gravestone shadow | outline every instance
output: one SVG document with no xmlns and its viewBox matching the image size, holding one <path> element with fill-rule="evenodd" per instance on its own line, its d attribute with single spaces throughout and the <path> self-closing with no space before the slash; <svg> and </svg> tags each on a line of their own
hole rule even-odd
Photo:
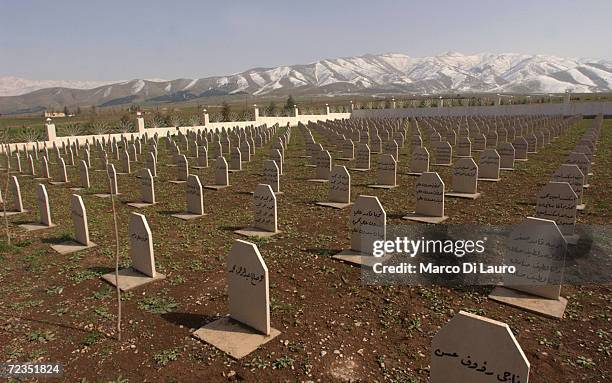
<svg viewBox="0 0 612 383">
<path fill-rule="evenodd" d="M 172 323 L 178 326 L 182 325 L 184 327 L 197 329 L 207 324 L 219 319 L 219 317 L 210 315 L 197 314 L 180 312 L 172 312 L 170 313 L 161 314 L 161 317 L 168 322 Z"/>
</svg>

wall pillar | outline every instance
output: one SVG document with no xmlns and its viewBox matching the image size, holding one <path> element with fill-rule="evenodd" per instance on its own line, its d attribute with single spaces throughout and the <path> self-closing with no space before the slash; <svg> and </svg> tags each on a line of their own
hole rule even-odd
<svg viewBox="0 0 612 383">
<path fill-rule="evenodd" d="M 52 122 L 51 118 L 47 118 L 46 121 L 45 125 L 46 133 L 46 137 L 47 141 L 55 141 L 56 137 L 56 130 L 55 126 Z"/>
<path fill-rule="evenodd" d="M 204 117 L 204 126 L 209 125 L 209 115 L 207 111 L 207 109 L 203 109 Z"/>
<path fill-rule="evenodd" d="M 299 113 L 299 111 L 297 105 L 294 105 L 294 113 L 295 117 L 298 117 Z"/>
<path fill-rule="evenodd" d="M 143 134 L 145 131 L 145 126 L 144 117 L 143 117 L 141 112 L 137 112 L 136 114 L 137 116 L 136 121 L 137 119 L 137 131 L 139 134 Z"/>
<path fill-rule="evenodd" d="M 330 113 L 330 108 L 328 104 L 325 104 L 326 108 L 326 114 L 329 115 Z"/>
<path fill-rule="evenodd" d="M 256 104 L 253 104 L 254 110 L 254 119 L 256 122 L 259 118 L 259 109 Z"/>
</svg>

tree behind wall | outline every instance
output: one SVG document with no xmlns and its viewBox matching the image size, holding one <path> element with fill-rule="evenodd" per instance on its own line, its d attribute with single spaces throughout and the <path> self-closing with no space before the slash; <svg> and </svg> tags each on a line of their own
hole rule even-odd
<svg viewBox="0 0 612 383">
<path fill-rule="evenodd" d="M 230 121 L 231 115 L 231 111 L 230 107 L 227 102 L 224 101 L 222 104 L 221 115 L 222 121 L 226 122 L 229 121 Z"/>
</svg>

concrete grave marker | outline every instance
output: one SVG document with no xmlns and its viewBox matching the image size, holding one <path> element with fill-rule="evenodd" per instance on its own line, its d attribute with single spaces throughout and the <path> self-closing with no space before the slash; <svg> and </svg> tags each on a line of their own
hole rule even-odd
<svg viewBox="0 0 612 383">
<path fill-rule="evenodd" d="M 356 200 L 352 208 L 350 222 L 350 230 L 351 248 L 343 251 L 332 257 L 349 263 L 366 267 L 371 267 L 376 263 L 385 263 L 391 256 L 384 256 L 380 257 L 374 256 L 374 241 L 386 241 L 386 213 L 377 197 L 360 195 Z"/>
<path fill-rule="evenodd" d="M 196 169 L 201 169 L 208 168 L 209 164 L 208 163 L 208 150 L 206 146 L 200 146 L 198 150 L 198 156 L 196 162 L 196 166 L 193 167 Z"/>
<path fill-rule="evenodd" d="M 150 170 L 147 168 L 142 168 L 139 175 L 141 186 L 140 184 L 140 188 L 141 194 L 140 201 L 127 203 L 128 205 L 136 208 L 143 208 L 148 207 L 156 203 L 155 198 L 154 178 L 153 177 Z"/>
<path fill-rule="evenodd" d="M 245 236 L 252 237 L 270 237 L 279 233 L 277 219 L 277 204 L 276 197 L 270 185 L 264 184 L 259 184 L 256 188 L 253 197 L 253 209 L 254 215 L 253 226 L 244 229 L 236 230 L 235 233 Z"/>
<path fill-rule="evenodd" d="M 591 162 L 585 154 L 575 152 L 571 152 L 565 161 L 566 164 L 570 164 L 577 165 L 583 174 L 584 176 L 584 183 L 583 188 L 589 188 L 590 184 L 588 183 L 588 179 L 589 171 L 591 164 Z"/>
<path fill-rule="evenodd" d="M 223 156 L 216 158 L 215 165 L 215 175 L 214 180 L 215 184 L 205 186 L 206 189 L 219 190 L 226 188 L 230 186 L 229 181 L 229 177 L 228 166 L 227 162 Z"/>
<path fill-rule="evenodd" d="M 49 184 L 54 185 L 62 185 L 68 183 L 68 180 L 66 166 L 64 159 L 61 156 L 58 160 L 57 169 L 58 167 L 58 180 L 56 181 L 50 181 Z"/>
<path fill-rule="evenodd" d="M 481 195 L 477 190 L 478 167 L 472 158 L 459 158 L 453 166 L 452 179 L 451 187 L 452 191 L 446 194 L 445 196 L 472 199 L 476 199 Z"/>
<path fill-rule="evenodd" d="M 18 225 L 23 228 L 27 231 L 33 231 L 55 227 L 56 225 L 52 223 L 50 207 L 48 194 L 46 188 L 43 184 L 37 184 L 36 189 L 36 193 L 39 206 L 40 214 L 40 219 L 39 223 Z"/>
<path fill-rule="evenodd" d="M 109 185 L 109 192 L 107 193 L 94 194 L 94 196 L 101 198 L 106 198 L 111 197 L 111 195 L 119 196 L 120 194 L 118 190 L 117 178 L 117 174 L 115 170 L 114 164 L 109 163 L 107 166 L 107 178 Z"/>
<path fill-rule="evenodd" d="M 560 295 L 567 244 L 562 234 L 554 221 L 531 217 L 527 218 L 511 232 L 506 244 L 506 253 L 504 259 L 504 264 L 516 267 L 516 274 L 505 274 L 503 285 L 495 288 L 488 298 L 510 305 L 522 308 L 528 311 L 554 318 L 561 319 L 568 301 Z"/>
<path fill-rule="evenodd" d="M 372 185 L 367 186 L 373 188 L 387 189 L 391 189 L 397 187 L 397 163 L 394 157 L 390 154 L 381 154 L 378 158 L 376 173 L 376 184 Z"/>
<path fill-rule="evenodd" d="M 557 171 L 553 174 L 552 179 L 553 182 L 565 182 L 569 183 L 577 197 L 576 202 L 576 210 L 584 210 L 585 205 L 582 201 L 583 190 L 584 180 L 584 176 L 581 170 L 577 165 L 569 164 L 562 164 Z"/>
<path fill-rule="evenodd" d="M 554 221 L 564 237 L 567 243 L 573 245 L 577 244 L 579 237 L 575 232 L 577 196 L 568 182 L 548 182 L 538 194 L 537 198 L 536 211 L 535 217 Z"/>
<path fill-rule="evenodd" d="M 123 291 L 127 291 L 154 281 L 164 279 L 164 275 L 156 272 L 152 234 L 145 216 L 138 213 L 131 213 L 128 227 L 129 237 L 129 253 L 132 263 L 132 267 L 118 271 L 118 279 L 114 271 L 100 277 L 114 286 L 118 286 Z"/>
<path fill-rule="evenodd" d="M 351 205 L 350 199 L 351 197 L 351 178 L 349 173 L 345 166 L 337 165 L 333 167 L 330 177 L 329 202 L 316 202 L 317 205 L 322 206 L 342 209 Z"/>
<path fill-rule="evenodd" d="M 488 318 L 461 311 L 436 333 L 433 339 L 430 368 L 430 383 L 495 383 L 504 382 L 529 383 L 530 364 L 508 325 Z"/>
<path fill-rule="evenodd" d="M 89 235 L 87 213 L 81 195 L 73 194 L 71 198 L 71 215 L 75 232 L 75 240 L 67 241 L 56 245 L 52 245 L 51 248 L 61 254 L 64 255 L 96 246 L 96 244 L 89 240 Z"/>
<path fill-rule="evenodd" d="M 256 245 L 252 243 L 236 239 L 228 255 L 226 268 L 228 283 L 229 316 L 221 318 L 198 329 L 193 335 L 197 338 L 212 345 L 236 359 L 239 359 L 249 354 L 265 343 L 278 336 L 280 332 L 270 326 L 269 279 L 268 270 Z"/>
<path fill-rule="evenodd" d="M 278 149 L 272 149 L 270 153 L 270 160 L 271 160 L 275 161 L 279 171 L 279 175 L 283 175 L 283 157 L 281 153 Z"/>
<path fill-rule="evenodd" d="M 360 144 L 357 146 L 356 153 L 355 167 L 350 170 L 359 171 L 369 171 L 370 169 L 371 159 L 370 161 L 371 156 L 369 146 L 366 144 Z"/>
<path fill-rule="evenodd" d="M 528 159 L 527 154 L 528 144 L 526 139 L 521 136 L 518 136 L 513 140 L 512 145 L 514 146 L 515 152 L 515 161 L 527 161 Z"/>
<path fill-rule="evenodd" d="M 280 190 L 279 173 L 279 168 L 274 160 L 265 160 L 263 170 L 263 184 L 270 185 L 275 194 L 283 194 Z"/>
<path fill-rule="evenodd" d="M 500 181 L 500 166 L 501 160 L 497 150 L 493 149 L 486 149 L 481 153 L 479 163 L 479 180 L 481 181 L 496 182 Z"/>
<path fill-rule="evenodd" d="M 457 147 L 456 156 L 460 158 L 463 157 L 471 157 L 471 140 L 467 137 L 460 137 L 457 142 Z"/>
<path fill-rule="evenodd" d="M 10 216 L 28 212 L 24 209 L 20 186 L 19 182 L 16 176 L 10 176 L 8 182 L 9 182 L 8 189 L 8 196 L 4 197 L 11 201 L 7 204 L 6 211 L 6 216 Z M 0 211 L 0 216 L 4 217 L 5 215 L 4 211 Z"/>
<path fill-rule="evenodd" d="M 434 147 L 435 153 L 435 161 L 434 166 L 452 166 L 452 147 L 448 142 L 444 141 L 445 142 L 440 142 L 436 143 Z"/>
<path fill-rule="evenodd" d="M 416 207 L 415 212 L 404 217 L 404 219 L 420 222 L 438 224 L 449 218 L 444 213 L 444 199 L 445 193 L 444 188 L 444 184 L 437 172 L 428 172 L 422 174 L 418 179 L 416 183 Z"/>
<path fill-rule="evenodd" d="M 315 179 L 310 179 L 307 181 L 313 182 L 317 182 L 324 183 L 329 182 L 329 178 L 331 173 L 332 165 L 332 159 L 329 151 L 324 150 L 317 153 L 316 160 Z"/>
<path fill-rule="evenodd" d="M 242 170 L 242 153 L 239 147 L 233 147 L 230 153 L 230 157 L 229 170 L 231 172 L 237 172 Z"/>
<path fill-rule="evenodd" d="M 152 152 L 148 152 L 145 157 L 145 163 L 144 167 L 150 170 L 151 174 L 153 177 L 157 177 L 157 162 L 155 154 Z"/>
<path fill-rule="evenodd" d="M 350 161 L 354 159 L 354 145 L 353 141 L 349 139 L 345 139 L 342 143 L 341 148 L 341 156 L 338 160 L 346 161 Z"/>
<path fill-rule="evenodd" d="M 186 183 L 189 175 L 189 167 L 187 157 L 183 154 L 177 155 L 176 170 L 176 180 L 170 180 L 169 183 L 181 184 Z"/>
<path fill-rule="evenodd" d="M 413 149 L 412 154 L 410 169 L 409 175 L 415 175 L 419 176 L 424 173 L 429 172 L 429 154 L 428 150 L 424 147 L 418 147 Z"/>
<path fill-rule="evenodd" d="M 187 211 L 184 213 L 174 214 L 171 216 L 184 220 L 188 220 L 198 218 L 206 215 L 204 212 L 203 195 L 203 191 L 201 183 L 198 176 L 193 174 L 188 176 L 186 183 L 186 201 Z"/>
<path fill-rule="evenodd" d="M 505 142 L 500 145 L 498 152 L 500 156 L 500 170 L 509 171 L 514 171 L 515 151 L 514 147 L 511 143 Z"/>
</svg>

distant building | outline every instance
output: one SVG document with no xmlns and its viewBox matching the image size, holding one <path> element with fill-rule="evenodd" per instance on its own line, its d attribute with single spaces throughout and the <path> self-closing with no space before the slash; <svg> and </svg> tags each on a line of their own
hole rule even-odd
<svg viewBox="0 0 612 383">
<path fill-rule="evenodd" d="M 63 112 L 44 112 L 44 117 L 47 118 L 51 118 L 66 117 L 66 114 Z"/>
</svg>

